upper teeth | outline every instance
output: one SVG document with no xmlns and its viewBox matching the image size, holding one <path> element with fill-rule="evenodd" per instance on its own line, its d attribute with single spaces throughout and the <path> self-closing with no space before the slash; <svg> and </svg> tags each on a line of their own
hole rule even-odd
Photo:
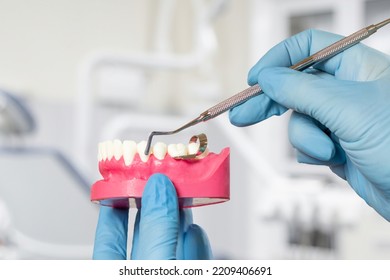
<svg viewBox="0 0 390 280">
<path fill-rule="evenodd" d="M 106 160 L 110 160 L 114 157 L 118 161 L 122 156 L 126 166 L 129 166 L 132 162 L 136 153 L 137 153 L 142 161 L 145 162 L 147 161 L 152 153 L 159 160 L 164 159 L 167 153 L 172 157 L 182 156 L 183 155 L 194 154 L 198 151 L 199 143 L 191 143 L 187 146 L 181 143 L 177 144 L 171 144 L 167 146 L 166 143 L 158 142 L 152 147 L 149 155 L 145 155 L 144 153 L 146 145 L 146 141 L 142 141 L 137 144 L 136 142 L 128 140 L 122 142 L 116 138 L 114 141 L 106 141 L 99 143 L 98 159 L 99 161 Z"/>
</svg>

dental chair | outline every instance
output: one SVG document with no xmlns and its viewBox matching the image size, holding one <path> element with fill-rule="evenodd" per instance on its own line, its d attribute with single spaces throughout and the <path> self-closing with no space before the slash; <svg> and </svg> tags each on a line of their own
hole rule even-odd
<svg viewBox="0 0 390 280">
<path fill-rule="evenodd" d="M 92 255 L 93 242 L 98 210 L 89 200 L 89 188 L 90 184 L 63 153 L 53 147 L 30 147 L 22 139 L 36 131 L 36 125 L 33 115 L 26 105 L 23 100 L 10 93 L 0 90 L 0 168 L 2 172 L 0 179 L 0 197 L 7 210 L 11 225 L 7 228 L 6 237 L 7 242 L 2 245 L 12 248 L 9 255 L 0 255 L 2 258 L 35 259 L 89 259 Z"/>
</svg>

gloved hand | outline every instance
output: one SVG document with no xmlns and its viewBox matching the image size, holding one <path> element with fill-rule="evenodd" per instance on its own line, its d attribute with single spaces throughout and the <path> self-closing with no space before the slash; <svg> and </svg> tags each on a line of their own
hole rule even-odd
<svg viewBox="0 0 390 280">
<path fill-rule="evenodd" d="M 362 44 L 357 45 L 304 73 L 286 68 L 341 38 L 340 36 L 315 30 L 308 30 L 290 38 L 272 48 L 250 71 L 248 80 L 250 85 L 258 83 L 265 94 L 258 96 L 235 108 L 230 113 L 230 119 L 233 124 L 239 126 L 250 125 L 264 120 L 273 115 L 279 115 L 290 109 L 294 110 L 289 123 L 289 140 L 297 150 L 297 157 L 299 162 L 329 166 L 334 173 L 347 180 L 357 194 L 385 218 L 390 222 L 390 57 Z"/>
<path fill-rule="evenodd" d="M 135 222 L 131 255 L 131 259 L 208 259 L 212 258 L 212 254 L 207 236 L 203 230 L 198 225 L 192 224 L 192 214 L 190 209 L 183 210 L 179 210 L 178 201 L 175 189 L 170 180 L 165 176 L 161 174 L 156 174 L 150 177 L 144 190 L 140 209 L 137 214 Z M 118 209 L 102 206 L 100 210 L 99 219 L 95 239 L 93 259 L 126 259 L 127 251 L 128 209 Z"/>
</svg>

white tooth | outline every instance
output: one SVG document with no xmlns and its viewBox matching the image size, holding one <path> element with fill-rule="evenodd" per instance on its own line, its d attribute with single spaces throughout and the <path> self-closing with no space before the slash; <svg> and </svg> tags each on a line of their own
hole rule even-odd
<svg viewBox="0 0 390 280">
<path fill-rule="evenodd" d="M 114 146 L 112 141 L 105 141 L 105 145 L 107 154 L 107 159 L 110 160 L 112 159 L 114 152 Z"/>
<path fill-rule="evenodd" d="M 187 146 L 181 143 L 180 143 L 176 145 L 179 156 L 186 155 L 188 154 L 187 147 Z"/>
<path fill-rule="evenodd" d="M 200 142 L 192 142 L 188 144 L 188 154 L 193 155 L 191 154 L 196 154 L 198 152 L 200 144 L 198 143 Z"/>
<path fill-rule="evenodd" d="M 103 160 L 102 155 L 102 143 L 99 143 L 98 146 L 98 160 L 99 162 Z"/>
<path fill-rule="evenodd" d="M 113 142 L 114 149 L 113 147 L 114 154 L 114 158 L 117 160 L 118 160 L 122 157 L 123 153 L 122 142 L 120 140 L 116 139 Z"/>
<path fill-rule="evenodd" d="M 106 160 L 107 159 L 107 155 L 106 142 L 102 142 L 98 145 L 102 145 L 101 146 L 102 160 Z"/>
<path fill-rule="evenodd" d="M 180 143 L 178 144 L 172 144 L 168 145 L 168 153 L 171 157 L 175 157 L 185 155 L 187 155 L 187 148 L 184 144 Z"/>
<path fill-rule="evenodd" d="M 146 147 L 147 143 L 146 141 L 142 141 L 137 144 L 137 151 L 139 155 L 141 160 L 144 162 L 145 162 L 149 159 L 150 153 L 147 155 L 144 154 Z"/>
<path fill-rule="evenodd" d="M 165 156 L 167 152 L 167 145 L 165 143 L 161 142 L 157 142 L 153 147 L 153 154 L 156 158 L 160 160 L 164 159 Z"/>
<path fill-rule="evenodd" d="M 176 149 L 176 144 L 169 144 L 167 149 L 168 153 L 171 157 L 175 157 L 178 156 L 177 147 Z"/>
<path fill-rule="evenodd" d="M 137 145 L 136 142 L 127 140 L 123 142 L 123 155 L 124 161 L 126 166 L 129 166 L 132 162 L 135 155 L 137 149 Z"/>
</svg>

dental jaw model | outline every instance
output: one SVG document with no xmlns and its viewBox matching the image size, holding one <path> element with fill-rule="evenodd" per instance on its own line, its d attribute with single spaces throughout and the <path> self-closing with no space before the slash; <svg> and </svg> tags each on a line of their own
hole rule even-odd
<svg viewBox="0 0 390 280">
<path fill-rule="evenodd" d="M 135 207 L 139 208 L 144 187 L 149 177 L 155 173 L 162 173 L 168 176 L 175 186 L 179 200 L 179 205 L 184 208 L 226 202 L 230 197 L 230 166 L 229 159 L 230 153 L 229 148 L 225 148 L 218 154 L 209 152 L 207 148 L 207 139 L 205 135 L 192 136 L 189 145 L 179 144 L 167 144 L 160 142 L 155 143 L 149 154 L 145 156 L 146 141 L 139 142 L 114 140 L 100 143 L 98 152 L 99 170 L 103 178 L 95 183 L 91 189 L 91 201 L 97 203 L 108 206 L 124 208 Z"/>
</svg>

